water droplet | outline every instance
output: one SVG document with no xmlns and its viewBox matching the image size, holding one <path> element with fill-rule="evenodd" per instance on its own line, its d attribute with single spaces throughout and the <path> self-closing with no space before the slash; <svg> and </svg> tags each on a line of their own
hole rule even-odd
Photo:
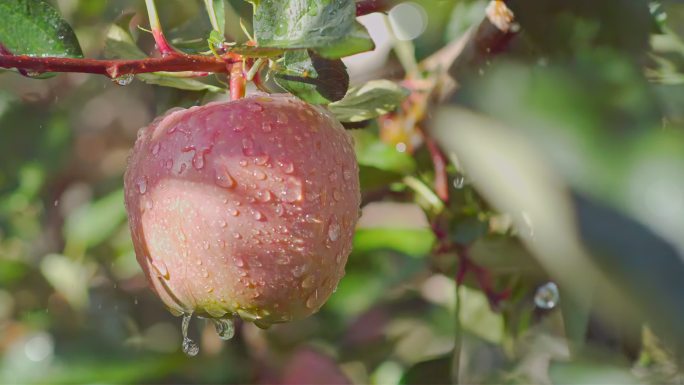
<svg viewBox="0 0 684 385">
<path fill-rule="evenodd" d="M 243 267 L 244 266 L 244 262 L 240 257 L 236 257 L 235 264 L 235 265 L 239 267 Z"/>
<path fill-rule="evenodd" d="M 262 130 L 265 132 L 271 132 L 273 127 L 272 128 L 272 124 L 267 122 L 264 122 L 262 125 Z"/>
<path fill-rule="evenodd" d="M 247 160 L 246 159 L 242 159 L 239 161 L 239 165 L 242 167 L 246 167 L 248 164 Z"/>
<path fill-rule="evenodd" d="M 265 219 L 265 217 L 262 212 L 258 210 L 254 210 L 253 212 L 253 216 L 255 220 L 260 221 L 266 220 Z"/>
<path fill-rule="evenodd" d="M 245 128 L 245 126 L 241 124 L 239 124 L 237 125 L 233 128 L 234 133 L 235 132 L 240 132 L 244 130 Z"/>
<path fill-rule="evenodd" d="M 260 112 L 264 110 L 264 107 L 258 103 L 254 102 L 247 104 L 247 109 L 253 112 Z"/>
<path fill-rule="evenodd" d="M 263 155 L 255 157 L 254 162 L 256 165 L 263 166 L 268 162 L 269 158 L 269 156 L 267 155 Z"/>
<path fill-rule="evenodd" d="M 318 218 L 317 218 L 310 214 L 306 214 L 305 219 L 306 222 L 311 223 L 321 223 L 322 221 Z"/>
<path fill-rule="evenodd" d="M 242 235 L 240 233 L 236 232 L 233 235 L 233 237 L 236 239 L 241 239 L 242 237 Z"/>
<path fill-rule="evenodd" d="M 161 148 L 161 144 L 160 143 L 156 143 L 153 147 L 152 150 L 152 154 L 156 156 L 159 152 Z"/>
<path fill-rule="evenodd" d="M 272 199 L 273 194 L 268 190 L 257 191 L 257 199 L 261 202 L 265 203 L 271 201 Z"/>
<path fill-rule="evenodd" d="M 351 170 L 345 169 L 343 171 L 343 178 L 347 181 L 349 181 L 352 177 L 353 175 Z"/>
<path fill-rule="evenodd" d="M 315 283 L 315 277 L 312 275 L 310 275 L 308 276 L 302 280 L 301 287 L 305 289 L 308 288 L 313 287 L 313 286 Z"/>
<path fill-rule="evenodd" d="M 232 188 L 236 186 L 236 182 L 234 178 L 230 174 L 228 171 L 223 168 L 219 167 L 216 171 L 216 184 L 221 187 L 226 188 Z"/>
<path fill-rule="evenodd" d="M 141 194 L 145 194 L 147 190 L 147 178 L 144 176 L 137 179 L 136 183 L 138 191 Z"/>
<path fill-rule="evenodd" d="M 460 174 L 459 174 L 454 178 L 453 183 L 454 188 L 458 189 L 462 189 L 465 185 L 465 176 Z"/>
<path fill-rule="evenodd" d="M 220 221 L 218 222 L 220 227 L 224 228 L 228 226 L 227 225 L 226 221 L 222 220 L 218 220 Z"/>
<path fill-rule="evenodd" d="M 330 221 L 328 231 L 328 237 L 330 241 L 334 242 L 338 240 L 340 236 L 340 231 L 341 231 L 339 223 L 338 223 L 336 218 L 333 216 Z"/>
<path fill-rule="evenodd" d="M 558 303 L 560 298 L 558 286 L 553 282 L 547 282 L 547 283 L 537 288 L 534 298 L 534 301 L 537 307 L 544 309 L 551 309 L 555 307 Z"/>
<path fill-rule="evenodd" d="M 254 143 L 251 139 L 247 138 L 243 138 L 242 140 L 243 154 L 247 156 L 251 156 L 254 155 Z"/>
<path fill-rule="evenodd" d="M 238 209 L 234 208 L 229 208 L 229 210 L 228 211 L 231 216 L 239 216 L 240 212 Z"/>
<path fill-rule="evenodd" d="M 167 280 L 170 279 L 170 275 L 168 271 L 168 269 L 165 263 L 161 260 L 154 260 L 150 258 L 151 263 L 152 267 L 156 270 L 160 277 L 161 277 Z"/>
<path fill-rule="evenodd" d="M 277 216 L 283 216 L 285 212 L 284 207 L 282 205 L 278 204 L 275 208 L 275 212 Z"/>
<path fill-rule="evenodd" d="M 303 276 L 308 269 L 308 265 L 304 264 L 302 265 L 300 265 L 293 268 L 293 275 L 295 278 L 299 278 Z"/>
<path fill-rule="evenodd" d="M 332 183 L 335 183 L 337 181 L 338 175 L 335 171 L 334 171 L 330 173 L 328 177 L 329 177 L 329 181 Z"/>
<path fill-rule="evenodd" d="M 338 189 L 334 189 L 333 192 L 333 199 L 336 201 L 340 201 L 342 197 L 342 196 L 339 190 Z"/>
<path fill-rule="evenodd" d="M 318 296 L 317 289 L 314 293 L 309 296 L 306 302 L 306 306 L 311 309 L 313 309 L 314 308 L 316 304 L 318 299 Z"/>
<path fill-rule="evenodd" d="M 165 164 L 165 168 L 170 170 L 173 166 L 173 160 L 171 159 L 167 159 L 169 160 L 166 160 Z"/>
<path fill-rule="evenodd" d="M 204 166 L 205 162 L 205 155 L 207 151 L 196 151 L 196 152 L 192 159 L 192 163 L 193 167 L 197 170 L 201 170 Z"/>
<path fill-rule="evenodd" d="M 233 338 L 235 334 L 235 328 L 232 319 L 212 319 L 217 333 L 222 340 L 229 340 Z"/>
<path fill-rule="evenodd" d="M 110 79 L 114 82 L 114 83 L 120 86 L 125 86 L 130 85 L 134 78 L 134 74 L 126 74 L 115 78 Z"/>
<path fill-rule="evenodd" d="M 260 170 L 254 170 L 253 172 L 253 176 L 258 180 L 263 180 L 267 179 L 267 174 Z"/>
<path fill-rule="evenodd" d="M 279 162 L 280 167 L 281 167 L 286 174 L 292 174 L 294 171 L 294 164 L 291 162 Z"/>
<path fill-rule="evenodd" d="M 288 121 L 289 120 L 287 115 L 285 112 L 279 111 L 277 114 L 276 119 L 277 123 L 282 124 L 286 124 Z"/>
<path fill-rule="evenodd" d="M 288 202 L 292 202 L 301 201 L 303 192 L 302 189 L 302 184 L 300 180 L 293 177 L 289 177 L 285 182 L 280 193 L 282 199 Z"/>
<path fill-rule="evenodd" d="M 199 346 L 187 336 L 188 332 L 189 325 L 192 317 L 192 313 L 184 314 L 182 320 L 182 337 L 183 335 L 182 349 L 185 354 L 191 357 L 196 356 L 199 351 Z"/>
</svg>

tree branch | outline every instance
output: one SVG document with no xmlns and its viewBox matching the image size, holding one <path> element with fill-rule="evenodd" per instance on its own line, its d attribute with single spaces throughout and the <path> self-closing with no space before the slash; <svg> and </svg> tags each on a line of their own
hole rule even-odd
<svg viewBox="0 0 684 385">
<path fill-rule="evenodd" d="M 221 73 L 229 72 L 232 61 L 209 56 L 172 54 L 162 58 L 152 58 L 137 60 L 107 60 L 52 57 L 39 57 L 8 54 L 0 50 L 0 68 L 15 68 L 21 71 L 26 71 L 42 73 L 47 72 L 73 72 L 99 74 L 114 78 L 124 75 L 165 71 L 170 72 L 178 72 L 193 71 Z"/>
</svg>

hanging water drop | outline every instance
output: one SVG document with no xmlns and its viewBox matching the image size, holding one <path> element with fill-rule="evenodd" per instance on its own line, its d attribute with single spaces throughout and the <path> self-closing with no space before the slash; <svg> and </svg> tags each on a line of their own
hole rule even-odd
<svg viewBox="0 0 684 385">
<path fill-rule="evenodd" d="M 560 297 L 559 292 L 558 286 L 553 282 L 547 282 L 547 283 L 537 288 L 534 298 L 535 305 L 542 309 L 552 309 L 558 305 Z"/>
<path fill-rule="evenodd" d="M 120 86 L 125 86 L 130 85 L 133 80 L 135 75 L 131 74 L 125 74 L 111 79 L 114 83 Z"/>
<path fill-rule="evenodd" d="M 233 338 L 235 334 L 235 327 L 232 319 L 212 319 L 217 333 L 222 340 L 229 340 Z"/>
<path fill-rule="evenodd" d="M 462 189 L 465 185 L 465 176 L 461 174 L 459 174 L 454 178 L 453 183 L 454 188 L 458 189 Z"/>
<path fill-rule="evenodd" d="M 187 336 L 188 332 L 189 325 L 192 317 L 192 313 L 187 314 L 183 314 L 182 323 L 182 334 L 183 340 L 182 345 L 182 349 L 185 354 L 191 357 L 196 356 L 199 351 L 199 346 L 192 340 Z"/>
</svg>

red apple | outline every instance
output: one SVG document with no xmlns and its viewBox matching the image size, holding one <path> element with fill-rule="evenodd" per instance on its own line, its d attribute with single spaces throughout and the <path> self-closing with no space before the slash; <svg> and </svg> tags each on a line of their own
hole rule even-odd
<svg viewBox="0 0 684 385">
<path fill-rule="evenodd" d="M 237 101 L 211 103 L 203 106 L 172 110 L 141 130 L 130 158 L 125 178 L 125 199 L 136 256 L 153 289 L 172 312 L 222 318 L 238 315 L 261 326 L 303 318 L 317 311 L 332 293 L 343 275 L 359 213 L 360 197 L 358 171 L 351 138 L 337 121 L 325 110 L 286 95 L 251 96 Z"/>
</svg>

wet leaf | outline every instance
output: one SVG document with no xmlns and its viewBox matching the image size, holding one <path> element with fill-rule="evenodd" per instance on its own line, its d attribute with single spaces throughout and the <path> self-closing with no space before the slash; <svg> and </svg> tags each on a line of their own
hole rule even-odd
<svg viewBox="0 0 684 385">
<path fill-rule="evenodd" d="M 287 51 L 274 70 L 276 82 L 285 89 L 300 98 L 312 104 L 325 104 L 342 99 L 346 94 L 349 84 L 349 77 L 344 64 L 341 60 L 332 60 L 326 59 L 309 50 Z"/>
<path fill-rule="evenodd" d="M 374 44 L 365 28 L 356 21 L 355 8 L 355 2 L 344 0 L 261 0 L 252 2 L 256 5 L 253 19 L 255 38 L 259 46 L 285 48 L 310 48 L 315 50 L 322 56 L 333 59 L 351 55 L 374 49 Z"/>
<path fill-rule="evenodd" d="M 358 122 L 373 119 L 396 109 L 405 98 L 409 95 L 409 91 L 395 83 L 387 80 L 374 80 L 363 85 L 351 88 L 344 98 L 336 102 L 330 104 L 329 108 L 340 122 Z"/>
<path fill-rule="evenodd" d="M 40 0 L 2 0 L 0 4 L 0 13 L 3 19 L 0 25 L 0 43 L 13 54 L 18 54 L 34 56 L 74 57 L 83 57 L 81 47 L 72 29 L 55 8 L 46 1 Z"/>
</svg>

